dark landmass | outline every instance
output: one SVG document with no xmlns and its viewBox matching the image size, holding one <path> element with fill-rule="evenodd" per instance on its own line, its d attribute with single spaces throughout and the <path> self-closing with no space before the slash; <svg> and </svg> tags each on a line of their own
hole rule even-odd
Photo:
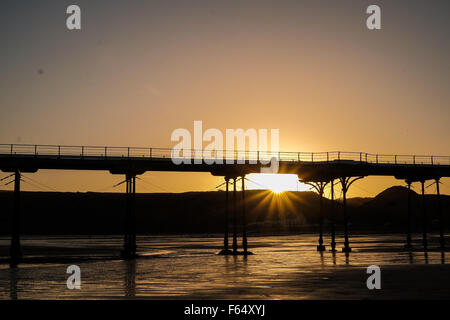
<svg viewBox="0 0 450 320">
<path fill-rule="evenodd" d="M 125 207 L 125 195 L 118 193 L 91 193 L 21 192 L 21 234 L 58 234 L 62 235 L 75 234 L 121 234 L 123 231 Z M 136 194 L 137 232 L 143 234 L 221 233 L 224 229 L 225 205 L 225 191 L 211 192 L 165 193 Z M 319 196 L 312 192 L 285 192 L 281 194 L 275 194 L 269 191 L 250 190 L 246 191 L 246 212 L 249 233 L 291 233 L 316 231 L 319 221 Z M 378 232 L 404 232 L 406 226 L 408 190 L 400 185 L 387 189 L 373 198 L 356 198 L 348 199 L 348 213 L 351 231 Z M 0 218 L 0 234 L 5 235 L 10 233 L 13 193 L 6 191 L 0 191 L 0 199 L 2 211 Z M 438 220 L 437 199 L 436 195 L 426 195 L 425 200 L 428 219 L 428 227 L 431 232 L 438 230 Z M 412 198 L 412 223 L 413 231 L 420 231 L 422 225 L 421 196 L 413 191 Z M 450 196 L 442 195 L 441 200 L 442 212 L 447 218 L 445 222 L 447 230 L 449 225 Z M 336 205 L 335 218 L 338 231 L 342 229 L 342 206 L 340 201 Z M 330 222 L 330 200 L 324 199 L 325 229 Z M 240 230 L 242 208 L 238 206 L 238 225 Z M 232 193 L 230 193 L 230 222 L 232 218 Z M 241 200 L 241 193 L 237 192 L 237 198 Z"/>
</svg>

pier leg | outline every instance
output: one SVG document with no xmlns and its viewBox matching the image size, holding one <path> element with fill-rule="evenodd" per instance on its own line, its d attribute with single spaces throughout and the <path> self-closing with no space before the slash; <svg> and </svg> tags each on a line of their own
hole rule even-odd
<svg viewBox="0 0 450 320">
<path fill-rule="evenodd" d="M 130 221 L 129 217 L 130 199 L 130 182 L 129 177 L 130 176 L 126 175 L 126 192 L 125 196 L 126 204 L 125 212 L 124 227 L 124 245 L 121 254 L 123 258 L 127 258 L 128 256 L 130 244 L 129 241 L 129 232 L 130 228 L 129 225 Z"/>
<path fill-rule="evenodd" d="M 344 187 L 343 190 L 343 205 L 344 225 L 344 248 L 341 250 L 344 252 L 351 252 L 351 249 L 349 245 L 348 228 L 347 214 L 346 199 L 346 191 L 347 191 Z"/>
<path fill-rule="evenodd" d="M 352 179 L 352 177 L 341 177 L 340 180 L 342 187 L 343 199 L 343 203 L 344 225 L 344 236 L 345 238 L 344 243 L 344 247 L 342 251 L 347 253 L 351 252 L 351 249 L 349 245 L 348 229 L 347 212 L 346 194 L 349 189 L 350 186 L 356 181 L 363 178 L 365 176 L 359 176 Z"/>
<path fill-rule="evenodd" d="M 13 267 L 17 266 L 21 259 L 20 231 L 20 181 L 21 177 L 20 172 L 16 169 L 15 173 L 13 203 L 12 229 L 11 237 L 10 252 L 10 266 Z"/>
<path fill-rule="evenodd" d="M 246 224 L 246 212 L 245 193 L 245 176 L 242 176 L 242 222 L 243 234 L 242 243 L 243 247 L 244 255 L 247 255 L 248 254 L 247 249 L 247 243 Z"/>
<path fill-rule="evenodd" d="M 137 256 L 136 255 L 136 177 L 134 174 L 131 178 L 132 185 L 131 202 L 131 212 L 130 223 L 131 227 L 130 242 L 130 255 L 133 257 Z"/>
<path fill-rule="evenodd" d="M 319 193 L 320 198 L 319 211 L 320 218 L 319 227 L 319 244 L 317 247 L 317 251 L 323 251 L 325 250 L 325 246 L 323 244 L 323 193 L 324 191 L 322 186 Z"/>
<path fill-rule="evenodd" d="M 332 180 L 331 183 L 331 210 L 330 214 L 331 224 L 331 249 L 330 251 L 334 252 L 336 251 L 335 232 L 335 216 L 334 218 L 335 210 L 334 191 L 334 180 Z"/>
<path fill-rule="evenodd" d="M 440 236 L 439 240 L 440 244 L 440 248 L 443 249 L 445 248 L 444 226 L 444 218 L 442 212 L 441 202 L 440 193 L 439 183 L 440 179 L 436 179 L 436 183 L 437 203 L 437 207 L 439 219 L 439 224 L 440 224 L 439 228 L 440 232 Z"/>
<path fill-rule="evenodd" d="M 233 245 L 232 243 L 233 250 L 233 254 L 236 254 L 237 252 L 237 208 L 236 185 L 236 178 L 233 178 Z"/>
<path fill-rule="evenodd" d="M 124 259 L 132 259 L 136 257 L 136 234 L 135 230 L 136 226 L 135 205 L 135 176 L 126 174 L 126 213 L 125 222 L 124 243 L 124 247 L 121 254 Z"/>
<path fill-rule="evenodd" d="M 312 186 L 318 193 L 320 198 L 319 199 L 319 238 L 318 242 L 317 251 L 323 252 L 326 248 L 323 244 L 323 226 L 324 222 L 323 205 L 323 198 L 324 190 L 328 182 L 318 181 L 316 182 L 305 182 L 308 184 Z"/>
<path fill-rule="evenodd" d="M 229 212 L 229 179 L 227 176 L 226 181 L 226 187 L 225 214 L 225 224 L 224 243 L 224 249 L 227 253 L 229 249 L 228 236 L 228 232 Z"/>
<path fill-rule="evenodd" d="M 408 189 L 408 196 L 407 215 L 407 234 L 405 248 L 409 249 L 412 248 L 411 228 L 411 201 L 412 195 L 411 186 L 411 182 L 409 181 L 407 181 Z"/>
<path fill-rule="evenodd" d="M 427 215 L 425 201 L 425 186 L 424 188 L 425 181 L 421 181 L 422 193 L 422 197 L 421 201 L 422 207 L 422 212 L 423 232 L 423 246 L 426 251 L 427 247 Z"/>
<path fill-rule="evenodd" d="M 231 253 L 229 249 L 228 228 L 229 230 L 229 177 L 225 177 L 226 190 L 225 195 L 225 216 L 224 227 L 225 225 L 224 232 L 224 244 L 223 248 L 219 254 L 223 255 L 227 255 Z"/>
</svg>

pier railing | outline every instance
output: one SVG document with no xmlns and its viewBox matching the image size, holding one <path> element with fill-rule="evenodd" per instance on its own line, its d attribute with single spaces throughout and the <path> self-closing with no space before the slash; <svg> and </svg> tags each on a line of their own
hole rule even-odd
<svg viewBox="0 0 450 320">
<path fill-rule="evenodd" d="M 279 152 L 247 151 L 233 151 L 179 150 L 168 148 L 161 148 L 90 146 L 37 145 L 23 144 L 0 144 L 0 157 L 24 157 L 47 158 L 70 159 L 113 159 L 124 158 L 143 159 L 180 158 L 201 159 L 248 160 L 258 161 L 263 160 L 267 161 L 274 157 L 278 158 L 279 161 L 311 162 L 351 161 L 364 163 L 398 165 L 450 165 L 450 156 L 416 155 L 400 155 L 374 154 L 362 152 L 345 152 L 341 151 L 325 152 Z"/>
</svg>

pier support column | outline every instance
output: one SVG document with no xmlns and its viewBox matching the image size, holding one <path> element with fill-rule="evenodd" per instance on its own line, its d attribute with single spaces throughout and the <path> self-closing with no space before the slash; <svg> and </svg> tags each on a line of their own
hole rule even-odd
<svg viewBox="0 0 450 320">
<path fill-rule="evenodd" d="M 247 249 L 247 243 L 246 224 L 246 212 L 245 193 L 245 175 L 244 175 L 240 178 L 242 178 L 242 222 L 243 234 L 242 243 L 243 247 L 244 255 L 247 255 L 248 254 Z"/>
<path fill-rule="evenodd" d="M 348 226 L 347 216 L 346 197 L 346 193 L 347 191 L 345 187 L 343 186 L 342 190 L 343 192 L 343 205 L 344 225 L 344 248 L 342 248 L 342 251 L 345 252 L 351 252 L 351 249 L 349 245 Z"/>
<path fill-rule="evenodd" d="M 440 194 L 440 190 L 439 186 L 440 182 L 440 178 L 436 178 L 438 179 L 435 179 L 436 185 L 437 203 L 437 207 L 439 219 L 439 223 L 440 239 L 439 237 L 440 248 L 443 249 L 445 248 L 444 226 L 444 219 L 442 211 Z"/>
<path fill-rule="evenodd" d="M 335 216 L 334 218 L 335 213 L 335 209 L 334 190 L 334 179 L 330 181 L 331 185 L 331 208 L 330 212 L 331 226 L 331 249 L 330 251 L 334 252 L 336 251 L 335 232 Z"/>
<path fill-rule="evenodd" d="M 135 193 L 135 187 L 136 177 L 135 175 L 127 174 L 126 177 L 126 211 L 125 222 L 124 243 L 124 247 L 121 254 L 124 259 L 132 259 L 136 257 L 136 232 Z"/>
<path fill-rule="evenodd" d="M 343 200 L 343 204 L 344 226 L 344 248 L 342 248 L 342 252 L 346 252 L 347 253 L 351 252 L 351 248 L 349 244 L 348 227 L 347 211 L 346 200 L 346 195 L 348 190 L 352 183 L 353 183 L 358 180 L 364 178 L 362 177 L 357 177 L 352 180 L 350 179 L 353 177 L 341 177 L 340 180 L 342 186 Z"/>
<path fill-rule="evenodd" d="M 227 177 L 224 179 L 226 180 L 226 184 L 225 209 L 225 224 L 224 243 L 224 249 L 227 253 L 229 249 L 228 238 L 228 233 L 229 213 L 229 178 Z"/>
<path fill-rule="evenodd" d="M 320 198 L 319 199 L 319 238 L 318 242 L 317 251 L 323 251 L 327 248 L 323 245 L 323 219 L 324 221 L 323 212 L 323 197 L 325 186 L 329 183 L 327 182 L 307 182 L 307 184 L 308 184 L 315 188 L 315 189 L 318 193 Z"/>
<path fill-rule="evenodd" d="M 407 232 L 405 248 L 409 249 L 412 248 L 411 228 L 411 212 L 412 208 L 411 201 L 412 196 L 411 185 L 412 182 L 408 180 L 406 182 L 408 186 L 408 196 L 407 215 Z"/>
<path fill-rule="evenodd" d="M 131 181 L 132 181 L 131 206 L 131 216 L 130 220 L 131 224 L 131 234 L 130 236 L 131 240 L 130 242 L 131 254 L 134 258 L 136 255 L 136 248 L 137 250 L 136 241 L 136 177 L 137 176 L 133 175 Z"/>
<path fill-rule="evenodd" d="M 317 247 L 317 251 L 323 251 L 326 249 L 324 245 L 323 244 L 323 219 L 324 221 L 323 214 L 323 187 L 320 193 L 319 213 L 320 214 L 319 231 L 319 244 Z"/>
<path fill-rule="evenodd" d="M 20 261 L 22 256 L 21 252 L 20 237 L 20 183 L 21 175 L 19 171 L 20 170 L 16 170 L 14 176 L 14 188 L 13 203 L 12 226 L 11 234 L 10 255 L 10 266 L 13 267 L 17 266 Z"/>
<path fill-rule="evenodd" d="M 236 186 L 236 177 L 234 177 L 233 180 L 233 242 L 232 246 L 233 254 L 237 254 L 237 205 Z"/>
<path fill-rule="evenodd" d="M 124 229 L 124 245 L 123 249 L 121 253 L 122 257 L 126 259 L 129 257 L 130 247 L 130 241 L 129 237 L 130 227 L 130 185 L 131 185 L 128 174 L 127 176 L 126 174 L 126 192 L 125 196 L 126 204 L 125 210 Z"/>
<path fill-rule="evenodd" d="M 225 179 L 226 190 L 225 195 L 225 207 L 224 236 L 224 244 L 223 248 L 219 254 L 223 255 L 227 255 L 232 253 L 229 249 L 229 238 L 228 234 L 229 226 L 229 182 L 230 178 L 226 176 Z"/>
<path fill-rule="evenodd" d="M 427 215 L 425 201 L 425 188 L 424 183 L 425 185 L 425 180 L 422 180 L 421 183 L 422 194 L 421 201 L 422 210 L 423 238 L 423 246 L 426 251 L 428 245 L 427 238 Z"/>
</svg>

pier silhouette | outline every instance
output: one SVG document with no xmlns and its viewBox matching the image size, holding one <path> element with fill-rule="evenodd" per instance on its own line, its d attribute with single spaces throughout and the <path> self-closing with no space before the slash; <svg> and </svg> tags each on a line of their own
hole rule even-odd
<svg viewBox="0 0 450 320">
<path fill-rule="evenodd" d="M 245 175 L 252 173 L 260 173 L 262 168 L 270 167 L 267 160 L 276 158 L 279 165 L 277 174 L 297 174 L 300 181 L 313 185 L 320 197 L 320 225 L 317 251 L 327 250 L 323 240 L 323 207 L 322 202 L 325 186 L 330 184 L 332 200 L 334 204 L 334 187 L 338 184 L 342 187 L 344 224 L 344 246 L 341 250 L 346 253 L 351 252 L 346 207 L 346 194 L 353 183 L 367 176 L 392 176 L 407 183 L 410 195 L 412 183 L 420 182 L 422 191 L 422 242 L 425 252 L 428 246 L 427 235 L 427 213 L 424 199 L 426 182 L 432 180 L 436 185 L 440 231 L 440 248 L 445 249 L 443 213 L 440 203 L 439 180 L 444 177 L 450 177 L 450 156 L 394 155 L 371 154 L 362 152 L 344 152 L 340 151 L 315 153 L 299 152 L 217 151 L 204 158 L 202 150 L 188 150 L 189 157 L 175 159 L 184 160 L 178 165 L 174 159 L 174 150 L 169 148 L 153 148 L 43 145 L 0 144 L 0 171 L 12 173 L 9 177 L 14 177 L 14 196 L 12 216 L 10 256 L 10 265 L 15 267 L 21 260 L 20 229 L 20 191 L 21 173 L 34 173 L 41 169 L 70 170 L 97 170 L 108 171 L 112 174 L 124 175 L 126 184 L 126 207 L 124 229 L 124 244 L 121 256 L 125 259 L 134 259 L 136 255 L 136 216 L 135 209 L 136 177 L 148 171 L 205 172 L 224 177 L 226 186 L 225 199 L 224 246 L 220 254 L 231 255 L 248 255 L 246 227 L 245 210 Z M 405 247 L 411 249 L 411 197 L 409 196 Z M 239 211 L 242 217 L 242 252 L 238 251 L 237 234 L 237 215 Z M 334 216 L 333 204 L 331 218 L 331 251 L 336 251 Z M 232 218 L 232 249 L 229 248 L 228 229 L 230 215 Z M 238 201 L 236 187 L 239 180 L 242 184 L 242 201 Z M 234 189 L 229 191 L 231 183 Z M 231 201 L 228 195 L 232 192 Z"/>
</svg>

